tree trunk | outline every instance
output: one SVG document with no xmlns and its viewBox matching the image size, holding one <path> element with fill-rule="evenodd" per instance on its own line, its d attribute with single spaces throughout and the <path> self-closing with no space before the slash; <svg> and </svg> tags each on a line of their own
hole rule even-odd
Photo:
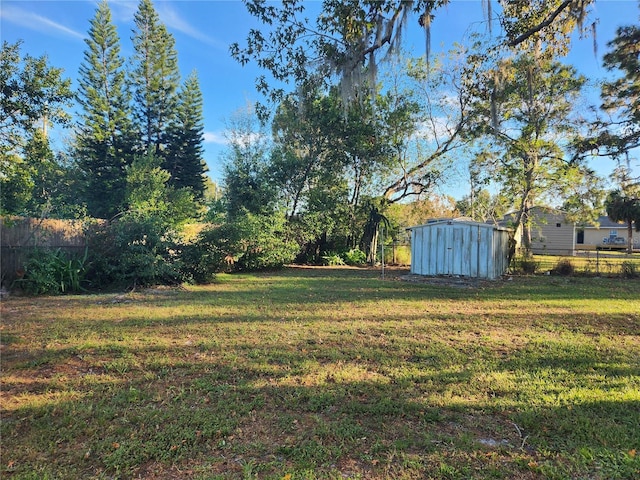
<svg viewBox="0 0 640 480">
<path fill-rule="evenodd" d="M 370 250 L 368 253 L 368 262 L 369 262 L 371 266 L 375 266 L 376 259 L 377 255 L 378 233 L 378 229 L 376 227 L 376 229 L 372 236 L 370 246 Z"/>
<path fill-rule="evenodd" d="M 525 209 L 523 213 L 522 226 L 522 245 L 525 251 L 527 256 L 531 255 L 532 240 L 531 227 L 531 223 L 529 207 L 525 205 Z"/>
</svg>

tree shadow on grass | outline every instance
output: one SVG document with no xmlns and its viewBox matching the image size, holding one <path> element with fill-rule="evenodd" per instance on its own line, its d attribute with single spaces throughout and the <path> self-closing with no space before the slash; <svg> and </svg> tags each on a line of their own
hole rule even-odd
<svg viewBox="0 0 640 480">
<path fill-rule="evenodd" d="M 25 325 L 18 319 L 4 322 L 3 375 L 16 377 L 4 384 L 3 395 L 11 397 L 15 408 L 3 411 L 2 445 L 17 476 L 41 470 L 62 478 L 97 478 L 101 475 L 134 477 L 150 465 L 211 465 L 231 478 L 240 478 L 243 466 L 254 464 L 264 475 L 295 471 L 359 473 L 366 478 L 437 476 L 442 464 L 453 473 L 448 478 L 508 478 L 514 471 L 523 478 L 637 478 L 638 462 L 640 411 L 637 392 L 638 357 L 623 356 L 637 351 L 638 313 L 632 312 L 589 317 L 572 311 L 542 312 L 537 320 L 529 312 L 493 311 L 491 317 L 455 311 L 457 302 L 446 303 L 452 311 L 430 312 L 429 299 L 464 300 L 471 292 L 456 289 L 378 281 L 374 278 L 316 272 L 311 277 L 297 273 L 253 275 L 248 288 L 239 276 L 237 284 L 195 288 L 166 295 L 138 292 L 120 303 L 97 304 L 103 296 L 55 299 L 66 308 L 86 308 L 87 321 L 67 321 L 49 304 L 24 318 L 46 346 L 38 349 L 24 347 Z M 351 303 L 384 302 L 384 314 L 377 318 L 329 315 L 328 310 Z M 542 297 L 546 289 L 525 282 L 508 294 L 515 299 L 529 287 Z M 98 308 L 119 310 L 117 319 L 92 319 Z M 479 299 L 501 298 L 502 287 L 473 293 Z M 510 338 L 534 329 L 542 334 L 537 342 Z M 395 311 L 392 305 L 409 300 L 425 308 Z M 277 307 L 272 311 L 253 308 L 263 299 Z M 493 338 L 498 327 L 505 328 L 510 339 Z M 152 319 L 139 312 L 154 309 L 162 312 Z M 614 344 L 615 336 L 626 336 L 627 346 Z M 610 341 L 603 349 L 590 335 Z M 579 349 L 569 339 L 584 334 Z M 592 388 L 598 392 L 582 397 L 575 393 Z M 570 285 L 559 296 L 579 293 Z M 296 319 L 295 311 L 306 309 L 301 323 Z M 211 309 L 221 307 L 228 314 L 216 316 Z M 31 398 L 21 406 L 21 395 Z M 186 314 L 180 305 L 193 307 Z"/>
<path fill-rule="evenodd" d="M 162 375 L 150 376 L 150 370 L 131 371 L 121 376 L 122 381 L 99 385 L 72 400 L 46 402 L 5 413 L 2 427 L 6 458 L 12 458 L 17 472 L 34 471 L 45 466 L 52 475 L 72 474 L 90 477 L 96 472 L 133 478 L 141 466 L 156 463 L 162 465 L 220 463 L 233 459 L 228 478 L 237 478 L 240 461 L 249 462 L 265 473 L 312 470 L 326 473 L 340 470 L 340 465 L 350 465 L 351 471 L 381 479 L 389 471 L 424 475 L 433 474 L 442 462 L 455 460 L 453 467 L 476 478 L 494 478 L 490 464 L 507 476 L 513 474 L 525 476 L 552 472 L 576 477 L 633 478 L 639 467 L 637 458 L 630 453 L 639 440 L 640 403 L 637 398 L 582 402 L 556 406 L 530 405 L 514 396 L 508 408 L 473 395 L 462 402 L 431 400 L 430 390 L 454 388 L 463 393 L 475 373 L 467 370 L 430 371 L 405 383 L 377 376 L 375 380 L 345 379 L 339 371 L 326 370 L 324 378 L 307 379 L 293 376 L 286 369 L 265 372 L 263 368 L 204 361 L 197 371 L 181 365 Z M 405 462 L 410 456 L 414 461 L 410 469 Z M 349 365 L 335 364 L 346 371 Z"/>
<path fill-rule="evenodd" d="M 36 401 L 4 413 L 3 435 L 9 452 L 29 468 L 49 463 L 61 472 L 70 465 L 88 463 L 94 471 L 127 472 L 132 475 L 141 464 L 185 462 L 191 457 L 248 458 L 267 469 L 282 468 L 330 470 L 342 460 L 354 461 L 364 473 L 386 461 L 392 452 L 416 456 L 422 474 L 444 459 L 441 455 L 467 452 L 457 461 L 483 479 L 479 457 L 493 448 L 509 468 L 543 474 L 545 468 L 571 476 L 608 471 L 606 478 L 632 478 L 638 467 L 633 451 L 639 445 L 640 401 L 630 388 L 637 379 L 637 359 L 623 357 L 622 352 L 601 352 L 597 344 L 581 344 L 580 349 L 562 339 L 514 345 L 501 357 L 481 338 L 459 343 L 447 337 L 457 329 L 438 337 L 438 323 L 431 326 L 433 337 L 429 340 L 404 336 L 402 331 L 380 330 L 380 324 L 345 329 L 339 336 L 335 324 L 329 325 L 336 338 L 319 341 L 317 332 L 300 329 L 297 336 L 250 339 L 238 332 L 224 342 L 206 340 L 206 320 L 182 319 L 164 324 L 168 335 L 180 326 L 191 325 L 204 337 L 179 335 L 180 343 L 157 345 L 127 345 L 107 336 L 100 346 L 50 348 L 36 353 L 11 344 L 4 358 L 3 372 L 25 379 L 5 384 L 5 396 L 31 395 Z M 125 329 L 145 333 L 134 319 L 120 322 L 117 336 Z M 575 392 L 593 387 L 600 388 L 602 399 L 592 395 L 581 398 Z M 526 324 L 526 316 L 513 316 L 507 321 Z M 89 463 L 79 457 L 86 451 L 92 452 Z M 34 460 L 22 445 L 29 449 L 40 452 Z M 282 323 L 282 334 L 292 326 Z M 57 444 L 68 445 L 60 454 Z M 526 467 L 515 460 L 524 456 Z M 421 317 L 407 316 L 413 323 Z"/>
</svg>

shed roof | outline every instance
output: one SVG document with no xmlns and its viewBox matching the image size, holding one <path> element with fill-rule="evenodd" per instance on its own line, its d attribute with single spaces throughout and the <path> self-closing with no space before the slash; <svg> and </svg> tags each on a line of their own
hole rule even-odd
<svg viewBox="0 0 640 480">
<path fill-rule="evenodd" d="M 493 224 L 480 222 L 475 221 L 468 217 L 460 217 L 456 218 L 443 218 L 430 220 L 425 224 L 408 227 L 406 230 L 411 230 L 419 228 L 429 227 L 439 225 L 460 224 L 472 226 L 476 226 L 486 228 L 492 228 L 493 230 L 504 231 L 511 231 L 511 229 L 501 226 Z"/>
</svg>

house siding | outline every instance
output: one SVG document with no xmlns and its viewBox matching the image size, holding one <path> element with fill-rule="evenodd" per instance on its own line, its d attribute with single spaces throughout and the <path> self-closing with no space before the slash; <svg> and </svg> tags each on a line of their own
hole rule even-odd
<svg viewBox="0 0 640 480">
<path fill-rule="evenodd" d="M 566 216 L 563 212 L 549 208 L 539 207 L 535 207 L 530 210 L 531 223 L 532 225 L 531 232 L 532 240 L 531 251 L 535 254 L 562 255 L 573 255 L 575 251 L 576 231 L 575 224 L 567 221 Z M 522 226 L 516 232 L 515 237 L 517 250 L 522 248 Z M 505 216 L 500 225 L 508 226 L 514 219 L 514 214 L 510 214 Z"/>
<path fill-rule="evenodd" d="M 597 226 L 593 225 L 578 226 L 574 223 L 567 221 L 565 213 L 551 208 L 541 207 L 535 207 L 530 210 L 532 222 L 532 253 L 536 254 L 559 255 L 575 255 L 578 250 L 594 250 L 598 247 L 608 247 L 602 240 L 610 237 L 610 232 L 615 230 L 616 236 L 624 239 L 628 238 L 626 225 L 612 221 L 606 216 L 598 217 Z M 520 228 L 515 234 L 516 246 L 519 250 L 522 246 L 522 232 Z M 635 249 L 640 249 L 640 233 L 633 233 L 633 244 Z M 507 226 L 513 221 L 514 213 L 505 216 L 500 225 Z M 579 232 L 583 232 L 582 243 L 577 243 Z"/>
<path fill-rule="evenodd" d="M 566 217 L 562 212 L 547 212 L 535 211 L 533 216 L 532 239 L 532 253 L 537 254 L 566 255 L 573 255 L 575 248 L 575 241 L 576 235 L 575 224 L 567 222 Z"/>
<path fill-rule="evenodd" d="M 604 224 L 598 228 L 591 226 L 584 227 L 584 244 L 577 245 L 577 249 L 581 248 L 593 249 L 602 246 L 606 246 L 604 239 L 606 238 L 610 238 L 610 232 L 616 230 L 616 236 L 624 239 L 626 244 L 628 238 L 626 225 L 608 225 Z M 633 244 L 635 249 L 640 249 L 640 233 L 636 233 L 635 229 L 632 235 Z"/>
</svg>

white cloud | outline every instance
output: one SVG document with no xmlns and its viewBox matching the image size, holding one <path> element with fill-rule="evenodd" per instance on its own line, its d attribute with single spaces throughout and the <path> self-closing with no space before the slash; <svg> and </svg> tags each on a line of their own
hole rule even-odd
<svg viewBox="0 0 640 480">
<path fill-rule="evenodd" d="M 219 131 L 215 132 L 211 131 L 204 132 L 203 137 L 204 143 L 216 144 L 225 146 L 232 144 L 236 145 L 242 148 L 247 148 L 253 145 L 264 143 L 270 139 L 262 133 L 256 132 L 235 132 L 231 130 L 224 133 Z"/>
<path fill-rule="evenodd" d="M 85 39 L 85 34 L 74 30 L 40 15 L 34 13 L 24 9 L 11 6 L 4 5 L 0 11 L 0 17 L 4 20 L 29 29 L 42 32 L 59 33 L 80 39 Z"/>
<path fill-rule="evenodd" d="M 155 1 L 154 8 L 158 14 L 162 23 L 170 29 L 176 31 L 180 32 L 192 38 L 214 47 L 226 50 L 227 46 L 218 40 L 207 35 L 188 23 L 169 2 L 161 1 Z M 133 23 L 134 17 L 138 7 L 138 2 L 130 0 L 110 0 L 109 2 L 114 20 L 118 23 Z"/>
<path fill-rule="evenodd" d="M 221 48 L 226 50 L 227 46 L 221 42 L 207 35 L 191 25 L 185 19 L 181 17 L 179 13 L 167 3 L 156 4 L 156 10 L 162 21 L 168 28 L 178 31 L 192 38 L 217 48 Z"/>
<path fill-rule="evenodd" d="M 110 0 L 109 5 L 112 14 L 112 18 L 115 23 L 132 23 L 138 5 L 137 2 L 128 0 Z"/>
<path fill-rule="evenodd" d="M 210 143 L 222 145 L 227 145 L 229 142 L 222 133 L 218 132 L 204 132 L 203 136 L 204 140 L 204 143 Z"/>
<path fill-rule="evenodd" d="M 431 121 L 426 120 L 420 123 L 414 135 L 414 138 L 419 139 L 423 139 L 428 141 L 443 140 L 451 135 L 453 130 L 452 120 L 444 116 L 434 116 Z"/>
</svg>

